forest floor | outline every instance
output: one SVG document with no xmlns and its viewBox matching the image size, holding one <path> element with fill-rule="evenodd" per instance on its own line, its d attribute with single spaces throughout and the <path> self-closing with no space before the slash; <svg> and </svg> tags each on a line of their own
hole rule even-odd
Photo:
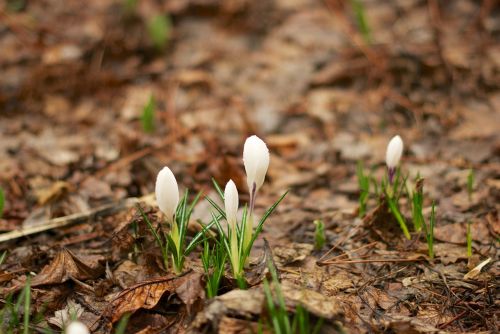
<svg viewBox="0 0 500 334">
<path fill-rule="evenodd" d="M 72 312 L 95 333 L 113 333 L 123 315 L 130 314 L 125 333 L 232 333 L 270 332 L 263 287 L 269 259 L 278 270 L 289 315 L 301 304 L 310 314 L 311 323 L 324 318 L 322 333 L 376 333 L 499 332 L 500 86 L 500 10 L 494 1 L 361 1 L 268 0 L 76 1 L 0 0 L 0 184 L 5 194 L 5 205 L 0 223 L 0 255 L 5 254 L 0 267 L 0 333 L 9 331 L 24 316 L 11 308 L 30 276 L 30 332 L 60 332 Z M 268 144 L 271 155 L 270 168 L 255 205 L 258 217 L 288 189 L 288 195 L 269 218 L 257 240 L 247 272 L 248 290 L 237 290 L 228 268 L 217 298 L 207 299 L 199 247 L 188 258 L 183 276 L 163 269 L 161 253 L 135 206 L 138 200 L 156 225 L 160 216 L 152 197 L 156 175 L 165 164 L 173 170 L 181 187 L 216 198 L 211 179 L 222 185 L 233 178 L 244 204 L 248 199 L 242 156 L 244 138 L 255 133 Z M 359 217 L 359 190 L 356 167 L 359 160 L 376 181 L 385 177 L 385 145 L 398 133 L 406 143 L 401 168 L 411 190 L 418 174 L 424 178 L 424 218 L 428 221 L 433 201 L 436 206 L 434 258 L 429 257 L 425 234 L 414 230 L 405 197 L 400 204 L 412 236 L 407 241 L 394 219 L 373 193 L 369 196 L 366 215 Z M 212 209 L 204 199 L 195 208 L 189 232 L 195 233 L 198 221 L 209 223 Z M 320 249 L 315 249 L 315 219 L 324 222 L 326 242 Z M 143 107 L 154 97 L 153 128 L 149 130 Z M 470 223 L 472 256 L 467 255 L 467 228 Z M 163 36 L 167 44 L 155 46 L 151 39 Z M 471 269 L 486 261 L 480 271 Z M 157 21 L 159 14 L 170 19 Z"/>
</svg>

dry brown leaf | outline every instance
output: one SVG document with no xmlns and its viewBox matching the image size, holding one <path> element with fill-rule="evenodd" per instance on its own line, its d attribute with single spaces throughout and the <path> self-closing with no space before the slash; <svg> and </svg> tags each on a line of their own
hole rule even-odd
<svg viewBox="0 0 500 334">
<path fill-rule="evenodd" d="M 353 281 L 346 272 L 341 271 L 331 276 L 322 283 L 322 290 L 323 294 L 329 296 L 337 294 L 340 291 L 354 286 Z"/>
<path fill-rule="evenodd" d="M 467 223 L 465 222 L 463 223 L 456 223 L 445 225 L 440 225 L 435 227 L 434 234 L 435 239 L 451 243 L 460 244 L 466 244 L 467 227 Z M 488 243 L 490 239 L 490 234 L 488 228 L 487 222 L 484 220 L 474 220 L 471 226 L 471 234 L 473 240 L 482 243 Z"/>
<path fill-rule="evenodd" d="M 77 320 L 80 318 L 84 311 L 83 307 L 81 305 L 70 299 L 67 304 L 64 308 L 55 312 L 54 316 L 48 319 L 49 323 L 61 329 L 65 328 L 71 319 L 72 316 L 76 316 Z"/>
<path fill-rule="evenodd" d="M 439 243 L 434 245 L 434 251 L 436 255 L 444 265 L 457 262 L 460 259 L 467 259 L 467 252 L 465 247 L 458 245 L 446 243 Z"/>
<path fill-rule="evenodd" d="M 203 282 L 203 274 L 199 273 L 192 273 L 185 278 L 178 286 L 175 291 L 177 295 L 181 300 L 187 307 L 188 313 L 190 313 L 191 306 L 198 301 L 205 299 L 205 290 Z"/>
<path fill-rule="evenodd" d="M 440 331 L 434 327 L 424 320 L 413 317 L 404 316 L 398 315 L 393 315 L 390 317 L 385 318 L 381 321 L 385 324 L 386 331 L 393 330 L 390 332 L 399 333 L 417 334 L 420 333 L 437 333 Z"/>
<path fill-rule="evenodd" d="M 66 248 L 64 247 L 50 263 L 43 268 L 41 272 L 32 279 L 31 286 L 36 286 L 54 284 L 59 284 L 65 282 L 70 279 L 75 279 L 81 281 L 98 278 L 104 271 L 103 267 L 98 262 L 88 263 L 79 258 Z"/>
<path fill-rule="evenodd" d="M 227 315 L 236 316 L 241 319 L 247 318 L 252 318 L 260 313 L 264 304 L 265 297 L 262 291 L 257 289 L 243 290 L 236 289 L 228 292 L 211 300 L 201 313 L 200 311 L 191 325 L 192 332 L 197 333 L 203 330 L 203 328 L 215 326 L 216 327 L 223 317 Z"/>
<path fill-rule="evenodd" d="M 293 243 L 285 245 L 274 247 L 273 252 L 276 258 L 277 263 L 282 266 L 288 265 L 288 264 L 304 260 L 308 255 L 310 255 L 313 249 L 313 245 L 304 243 Z"/>
<path fill-rule="evenodd" d="M 126 260 L 118 266 L 113 272 L 113 277 L 120 286 L 124 289 L 129 287 L 137 283 L 141 280 L 139 276 L 143 276 L 145 269 L 144 267 L 133 262 L 128 260 Z"/>
<path fill-rule="evenodd" d="M 218 333 L 231 334 L 250 334 L 258 332 L 258 324 L 255 322 L 224 316 L 219 323 Z M 263 333 L 268 333 L 267 331 Z"/>
<path fill-rule="evenodd" d="M 188 303 L 194 302 L 201 293 L 196 289 L 188 292 L 190 286 L 194 286 L 196 280 L 198 285 L 202 276 L 198 273 L 192 272 L 183 276 L 177 277 L 166 276 L 143 282 L 124 290 L 112 301 L 108 310 L 108 315 L 113 323 L 119 320 L 127 312 L 134 312 L 141 308 L 150 309 L 154 308 L 165 293 L 175 293 L 180 288 L 180 297 L 183 302 Z"/>
<path fill-rule="evenodd" d="M 294 308 L 299 304 L 315 316 L 327 319 L 333 319 L 342 314 L 342 309 L 337 301 L 327 297 L 313 290 L 303 288 L 293 285 L 284 284 L 281 286 L 286 303 Z"/>
</svg>

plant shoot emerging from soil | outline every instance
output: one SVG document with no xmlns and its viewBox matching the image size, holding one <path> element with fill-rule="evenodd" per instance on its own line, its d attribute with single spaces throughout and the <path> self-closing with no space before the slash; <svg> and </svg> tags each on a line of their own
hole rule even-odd
<svg viewBox="0 0 500 334">
<path fill-rule="evenodd" d="M 323 325 L 324 319 L 321 318 L 313 325 L 309 312 L 299 303 L 295 309 L 295 313 L 292 320 L 288 313 L 288 309 L 285 303 L 285 299 L 275 268 L 271 265 L 268 266 L 272 277 L 272 284 L 268 280 L 264 280 L 264 291 L 266 299 L 266 304 L 269 318 L 268 320 L 269 324 L 267 326 L 271 328 L 274 333 L 291 334 L 314 334 L 319 333 Z M 259 333 L 264 333 L 261 327 Z"/>
<path fill-rule="evenodd" d="M 227 253 L 225 249 L 223 244 L 216 240 L 214 245 L 211 247 L 207 237 L 206 239 L 205 237 L 203 251 L 201 254 L 201 258 L 203 266 L 206 276 L 206 289 L 208 298 L 212 298 L 217 296 L 221 279 L 224 275 L 224 271 L 227 258 Z"/>
<path fill-rule="evenodd" d="M 154 120 L 155 118 L 155 111 L 156 103 L 153 95 L 151 95 L 143 109 L 141 116 L 141 121 L 142 127 L 144 132 L 149 133 L 153 133 L 155 128 Z"/>
<path fill-rule="evenodd" d="M 320 251 L 323 247 L 326 241 L 325 233 L 324 228 L 324 224 L 322 220 L 318 219 L 313 222 L 315 226 L 315 249 Z"/>
<path fill-rule="evenodd" d="M 192 203 L 188 206 L 188 199 L 189 191 L 187 191 L 179 202 L 179 189 L 174 175 L 168 167 L 164 167 L 158 174 L 156 182 L 155 192 L 158 206 L 165 215 L 169 230 L 168 234 L 163 232 L 163 238 L 154 228 L 142 209 L 138 206 L 143 218 L 148 225 L 156 241 L 161 249 L 164 262 L 165 269 L 168 269 L 168 252 L 170 252 L 174 271 L 177 274 L 181 274 L 186 256 L 191 252 L 202 239 L 204 231 L 198 232 L 189 244 L 186 246 L 187 227 L 193 210 L 201 194 L 200 192 L 194 199 Z M 163 231 L 161 226 L 159 230 Z"/>
<path fill-rule="evenodd" d="M 474 185 L 475 179 L 474 170 L 471 168 L 469 171 L 467 178 L 467 189 L 469 201 L 473 200 L 472 199 L 472 195 L 474 190 Z"/>
</svg>

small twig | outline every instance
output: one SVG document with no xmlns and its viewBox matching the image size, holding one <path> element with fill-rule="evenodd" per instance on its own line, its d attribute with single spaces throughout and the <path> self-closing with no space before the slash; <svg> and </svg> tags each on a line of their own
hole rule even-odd
<svg viewBox="0 0 500 334">
<path fill-rule="evenodd" d="M 347 260 L 333 261 L 329 262 L 325 261 L 320 264 L 317 265 L 324 266 L 322 265 L 342 264 L 365 263 L 391 263 L 412 262 L 416 262 L 425 261 L 425 259 L 417 258 L 419 259 L 359 259 Z"/>
<path fill-rule="evenodd" d="M 449 326 L 449 325 L 463 316 L 467 313 L 467 310 L 464 310 L 456 316 L 450 320 L 443 324 L 439 325 L 438 326 L 439 329 L 443 329 Z"/>
<path fill-rule="evenodd" d="M 120 202 L 103 205 L 88 211 L 69 215 L 48 220 L 44 223 L 34 226 L 27 227 L 22 229 L 0 234 L 0 243 L 26 236 L 54 229 L 68 226 L 79 223 L 82 223 L 100 216 L 110 215 L 126 208 L 132 207 L 134 205 L 139 202 L 148 201 L 151 195 L 147 195 L 140 198 L 128 198 Z"/>
<path fill-rule="evenodd" d="M 357 231 L 359 229 L 359 225 L 353 229 L 351 233 L 346 234 L 344 238 L 343 238 L 339 241 L 329 250 L 322 256 L 318 259 L 317 264 L 319 265 L 323 260 L 323 259 L 336 249 L 338 247 L 342 244 L 349 238 L 353 236 Z"/>
<path fill-rule="evenodd" d="M 351 251 L 338 255 L 326 260 L 322 261 L 317 261 L 317 264 L 320 265 L 326 262 L 330 262 L 336 259 L 338 259 L 342 257 L 350 255 L 359 251 L 365 248 L 375 245 L 378 242 L 374 242 L 367 244 L 360 247 Z"/>
</svg>

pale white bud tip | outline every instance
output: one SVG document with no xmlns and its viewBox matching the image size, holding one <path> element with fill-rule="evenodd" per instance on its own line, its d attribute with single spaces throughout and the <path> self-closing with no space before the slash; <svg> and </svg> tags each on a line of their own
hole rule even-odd
<svg viewBox="0 0 500 334">
<path fill-rule="evenodd" d="M 173 219 L 177 206 L 179 202 L 179 191 L 177 182 L 175 177 L 171 170 L 167 167 L 164 167 L 158 174 L 156 181 L 155 190 L 156 197 L 158 206 L 163 213 L 167 216 L 167 219 Z"/>
<path fill-rule="evenodd" d="M 386 162 L 387 166 L 389 169 L 393 169 L 397 167 L 401 158 L 403 151 L 403 142 L 400 136 L 396 134 L 390 141 L 387 147 L 386 156 Z"/>
<path fill-rule="evenodd" d="M 239 201 L 238 192 L 235 183 L 231 180 L 229 180 L 226 185 L 224 193 L 224 200 L 226 216 L 227 220 L 230 225 L 236 224 L 237 220 L 237 213 Z"/>
<path fill-rule="evenodd" d="M 90 332 L 88 328 L 82 322 L 78 321 L 72 321 L 66 328 L 65 333 L 68 334 L 89 334 Z"/>
<path fill-rule="evenodd" d="M 262 186 L 269 164 L 270 157 L 269 156 L 269 151 L 265 143 L 257 136 L 254 135 L 247 138 L 244 145 L 243 156 L 244 165 L 247 176 L 247 184 L 250 192 L 252 192 L 253 185 L 255 182 L 256 192 Z"/>
</svg>

